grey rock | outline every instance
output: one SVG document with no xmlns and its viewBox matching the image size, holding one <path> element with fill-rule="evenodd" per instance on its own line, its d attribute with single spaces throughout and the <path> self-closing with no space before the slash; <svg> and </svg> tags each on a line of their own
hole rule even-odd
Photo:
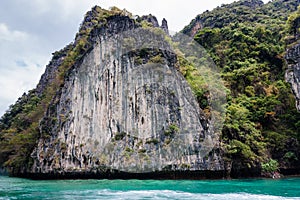
<svg viewBox="0 0 300 200">
<path fill-rule="evenodd" d="M 155 27 L 159 27 L 159 25 L 158 21 L 156 17 L 150 14 L 148 15 L 143 16 L 139 19 L 142 20 L 143 20 L 148 22 L 152 24 L 154 28 Z"/>
<path fill-rule="evenodd" d="M 169 31 L 167 21 L 165 18 L 163 18 L 161 27 L 167 35 L 169 35 Z"/>
<path fill-rule="evenodd" d="M 47 86 L 48 85 L 53 81 L 56 75 L 56 73 L 59 67 L 62 63 L 66 55 L 68 47 L 69 48 L 71 48 L 72 44 L 69 44 L 68 46 L 61 50 L 53 53 L 53 55 L 52 59 L 48 65 L 47 64 L 46 69 L 39 82 L 36 88 L 37 95 L 40 97 L 44 92 Z"/>
<path fill-rule="evenodd" d="M 141 25 L 127 16 L 112 16 L 107 19 L 105 26 L 100 26 L 92 31 L 88 40 L 93 45 L 82 58 L 71 69 L 65 77 L 64 83 L 58 91 L 40 124 L 40 138 L 37 146 L 31 154 L 34 161 L 31 173 L 52 174 L 98 172 L 105 173 L 106 170 L 117 170 L 138 173 L 172 170 L 210 170 L 214 171 L 225 170 L 221 154 L 217 146 L 208 152 L 210 143 L 208 123 L 193 94 L 185 79 L 175 66 L 177 59 L 175 54 L 171 52 L 167 42 L 162 42 L 159 49 L 149 49 L 139 52 L 143 47 L 143 43 L 149 44 L 157 39 L 155 34 L 146 35 L 141 32 L 135 38 L 138 49 L 130 49 L 122 48 L 126 40 L 118 40 L 118 34 L 125 32 L 133 32 Z M 47 66 L 46 72 L 38 86 L 40 94 L 53 77 L 53 72 L 64 57 L 62 53 Z M 156 18 L 151 16 L 146 19 L 157 28 L 158 24 Z M 161 58 L 159 63 L 151 62 L 152 57 Z M 161 27 L 167 30 L 166 20 Z M 128 45 L 132 43 L 127 41 Z"/>
<path fill-rule="evenodd" d="M 286 76 L 285 74 L 286 80 L 286 81 L 290 83 L 294 94 L 296 99 L 296 106 L 299 112 L 300 110 L 300 43 L 298 43 L 288 50 L 286 55 L 285 57 L 287 61 L 288 65 L 288 69 L 286 71 Z"/>
</svg>

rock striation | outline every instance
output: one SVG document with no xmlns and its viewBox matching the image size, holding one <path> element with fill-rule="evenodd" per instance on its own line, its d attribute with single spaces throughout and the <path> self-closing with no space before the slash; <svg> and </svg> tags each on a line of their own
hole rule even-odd
<svg viewBox="0 0 300 200">
<path fill-rule="evenodd" d="M 150 15 L 134 19 L 127 15 L 113 15 L 108 17 L 92 29 L 87 39 L 89 47 L 81 57 L 64 75 L 64 80 L 57 91 L 40 123 L 39 128 L 41 136 L 37 145 L 31 155 L 33 159 L 33 165 L 29 173 L 31 177 L 39 174 L 66 177 L 71 174 L 88 174 L 104 175 L 108 173 L 150 173 L 154 176 L 159 174 L 180 171 L 209 171 L 224 172 L 224 166 L 220 151 L 216 148 L 206 149 L 210 144 L 210 124 L 197 102 L 190 87 L 177 67 L 177 57 L 168 42 L 164 39 L 168 33 L 167 21 L 164 19 L 160 28 L 155 17 Z M 40 94 L 51 82 L 58 67 L 66 56 L 63 50 L 55 54 L 37 88 Z M 144 20 L 156 28 L 153 33 L 144 32 L 142 28 Z M 159 45 L 149 46 L 153 41 L 159 41 Z M 91 17 L 87 16 L 84 23 L 91 21 Z M 126 38 L 127 33 L 134 37 Z"/>
<path fill-rule="evenodd" d="M 163 18 L 161 27 L 168 36 L 169 34 L 169 33 L 167 21 L 165 18 Z"/>
<path fill-rule="evenodd" d="M 295 96 L 296 100 L 296 106 L 299 112 L 300 110 L 300 43 L 298 43 L 288 50 L 285 58 L 286 58 L 288 66 L 288 68 L 286 72 L 286 80 L 291 84 L 292 90 Z"/>
</svg>

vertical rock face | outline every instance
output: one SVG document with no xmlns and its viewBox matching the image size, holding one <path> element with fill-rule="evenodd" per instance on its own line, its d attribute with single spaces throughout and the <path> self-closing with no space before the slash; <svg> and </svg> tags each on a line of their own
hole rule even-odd
<svg viewBox="0 0 300 200">
<path fill-rule="evenodd" d="M 53 57 L 50 63 L 47 65 L 45 73 L 42 76 L 38 84 L 36 89 L 38 96 L 41 96 L 43 93 L 47 85 L 48 85 L 55 79 L 56 73 L 56 72 L 61 64 L 62 64 L 67 52 L 67 49 L 72 45 L 68 45 L 68 46 L 61 50 L 61 51 L 53 53 Z M 60 54 L 59 56 L 55 54 Z"/>
<path fill-rule="evenodd" d="M 132 31 L 139 26 L 136 21 L 126 16 L 117 16 L 108 18 L 105 26 L 92 31 L 93 48 L 68 72 L 64 83 L 40 124 L 40 130 L 42 135 L 37 147 L 32 154 L 34 161 L 32 173 L 103 172 L 108 169 L 139 173 L 170 170 L 223 170 L 222 158 L 216 152 L 206 153 L 205 141 L 209 141 L 209 131 L 207 122 L 188 84 L 175 66 L 176 60 L 176 55 L 168 50 L 167 44 L 162 44 L 160 49 L 143 49 L 139 51 L 120 47 L 131 44 L 129 40 L 117 40 L 119 33 Z M 162 28 L 167 31 L 167 25 L 164 21 Z M 138 34 L 137 40 L 142 39 Z"/>
<path fill-rule="evenodd" d="M 296 99 L 296 107 L 299 112 L 300 110 L 300 39 L 299 41 L 300 35 L 299 29 L 300 25 L 299 10 L 298 8 L 298 17 L 295 17 L 291 23 L 294 25 L 289 28 L 291 28 L 290 33 L 294 36 L 290 37 L 293 39 L 289 42 L 294 44 L 287 52 L 285 56 L 288 65 L 288 69 L 286 71 L 286 81 L 290 83 L 294 94 Z"/>
<path fill-rule="evenodd" d="M 286 59 L 288 64 L 288 68 L 286 72 L 286 80 L 291 84 L 294 95 L 295 93 L 296 101 L 296 106 L 299 112 L 300 110 L 300 43 L 298 43 L 290 49 L 288 51 L 286 55 Z"/>
<path fill-rule="evenodd" d="M 164 31 L 165 33 L 169 35 L 169 33 L 167 21 L 165 18 L 163 18 L 161 27 Z"/>
</svg>

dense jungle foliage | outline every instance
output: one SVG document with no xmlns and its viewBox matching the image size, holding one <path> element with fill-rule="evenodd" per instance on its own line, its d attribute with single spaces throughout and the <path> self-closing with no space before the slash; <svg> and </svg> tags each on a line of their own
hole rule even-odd
<svg viewBox="0 0 300 200">
<path fill-rule="evenodd" d="M 295 0 L 275 0 L 266 4 L 256 0 L 244 0 L 220 7 L 197 16 L 191 23 L 183 29 L 183 33 L 189 34 L 207 50 L 215 62 L 221 69 L 224 81 L 228 90 L 227 97 L 228 103 L 225 123 L 221 138 L 227 161 L 231 163 L 233 168 L 241 169 L 265 167 L 270 162 L 278 162 L 280 168 L 299 167 L 300 153 L 300 114 L 295 107 L 295 100 L 289 84 L 285 82 L 285 76 L 286 64 L 284 58 L 285 51 L 291 42 L 296 42 L 295 36 L 299 31 L 299 16 L 300 6 L 296 12 L 299 1 Z"/>
</svg>

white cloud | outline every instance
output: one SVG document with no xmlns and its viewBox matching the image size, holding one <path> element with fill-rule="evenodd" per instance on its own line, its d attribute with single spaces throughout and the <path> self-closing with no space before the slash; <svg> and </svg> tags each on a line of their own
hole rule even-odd
<svg viewBox="0 0 300 200">
<path fill-rule="evenodd" d="M 0 77 L 0 86 L 1 90 L 0 95 L 0 114 L 3 114 L 4 111 L 7 110 L 9 105 L 11 104 L 26 91 L 27 91 L 33 88 L 33 87 L 37 82 L 42 73 L 42 68 L 35 65 L 30 64 L 29 66 L 20 68 L 21 67 L 14 69 L 16 70 L 9 70 L 1 69 L 0 72 L 1 76 Z"/>
<path fill-rule="evenodd" d="M 14 30 L 9 30 L 9 29 L 6 24 L 2 23 L 0 23 L 0 41 L 2 42 L 3 40 L 10 41 L 22 40 L 26 39 L 27 35 L 25 32 Z"/>
<path fill-rule="evenodd" d="M 45 65 L 49 57 L 43 55 L 43 52 L 39 52 L 39 39 L 33 35 L 27 33 L 22 31 L 10 29 L 6 24 L 0 22 L 0 41 L 1 45 L 0 50 L 0 95 L 0 115 L 2 115 L 4 111 L 8 109 L 8 106 L 12 103 L 25 92 L 33 88 L 36 84 L 44 69 L 41 65 Z"/>
</svg>

